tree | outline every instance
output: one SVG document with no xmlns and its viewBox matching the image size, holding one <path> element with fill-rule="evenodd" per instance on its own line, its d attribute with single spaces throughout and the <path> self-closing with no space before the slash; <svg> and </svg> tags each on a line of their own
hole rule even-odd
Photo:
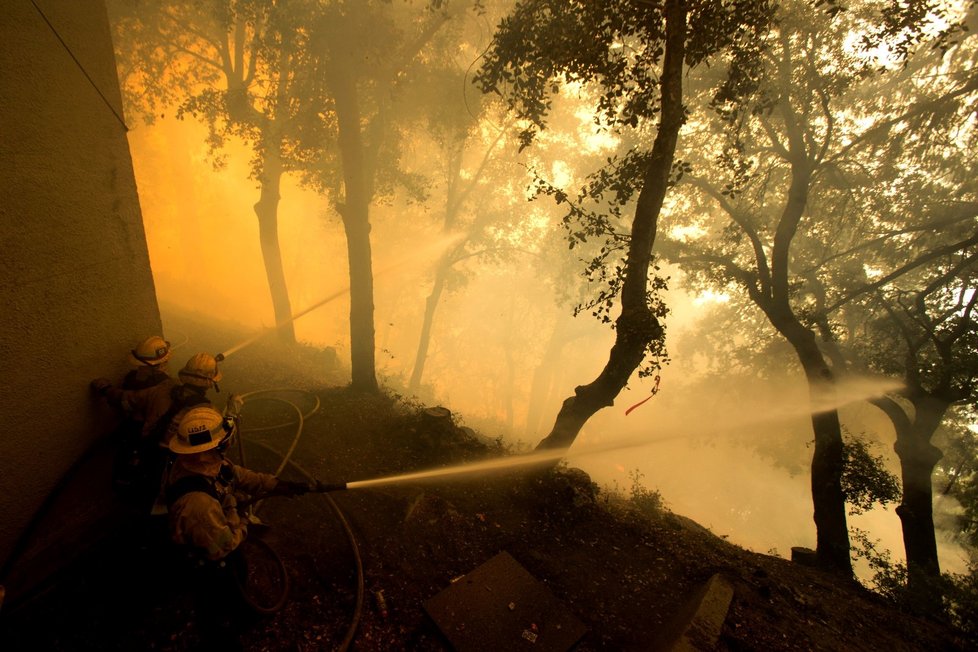
<svg viewBox="0 0 978 652">
<path fill-rule="evenodd" d="M 795 352 L 808 383 L 812 406 L 813 451 L 811 481 L 819 565 L 846 574 L 852 574 L 842 481 L 844 453 L 841 425 L 835 406 L 835 379 L 830 363 L 819 348 L 816 332 L 808 323 L 798 252 L 806 230 L 817 228 L 805 222 L 820 169 L 838 134 L 831 103 L 862 71 L 841 52 L 845 31 L 837 22 L 829 27 L 800 3 L 791 11 L 780 11 L 777 29 L 766 39 L 762 64 L 752 71 L 760 81 L 747 93 L 731 94 L 714 103 L 718 125 L 728 135 L 725 147 L 716 156 L 722 172 L 707 177 L 697 172 L 708 164 L 694 165 L 695 174 L 686 176 L 699 194 L 691 211 L 682 216 L 709 214 L 718 209 L 725 221 L 698 220 L 704 234 L 675 240 L 673 244 L 680 253 L 673 257 L 690 275 L 728 288 L 731 283 L 744 290 Z M 705 142 L 703 152 L 717 152 Z"/>
<path fill-rule="evenodd" d="M 488 185 L 494 171 L 499 174 L 501 144 L 510 128 L 503 126 L 487 143 L 482 123 L 473 119 L 471 123 L 450 122 L 446 125 L 429 125 L 439 142 L 437 150 L 443 154 L 446 194 L 440 230 L 445 237 L 455 233 L 455 242 L 438 258 L 433 271 L 432 288 L 426 300 L 419 341 L 407 390 L 415 395 L 419 391 L 427 357 L 435 315 L 442 296 L 451 279 L 453 270 L 462 262 L 477 257 L 500 252 L 490 240 L 487 230 L 492 226 L 501 223 L 509 214 L 494 206 L 490 190 L 499 190 L 502 185 Z M 478 158 L 473 168 L 465 168 L 466 154 L 473 150 Z M 506 166 L 503 172 L 508 172 L 513 168 Z"/>
<path fill-rule="evenodd" d="M 294 103 L 302 81 L 308 74 L 307 42 L 298 9 L 303 2 L 270 2 L 266 0 L 208 0 L 204 2 L 177 0 L 149 4 L 134 0 L 111 0 L 108 4 L 114 18 L 113 27 L 123 87 L 129 110 L 141 113 L 150 123 L 160 112 L 176 106 L 179 117 L 189 115 L 208 124 L 211 150 L 217 153 L 228 138 L 241 138 L 253 148 L 252 175 L 261 190 L 254 208 L 259 226 L 261 248 L 279 336 L 286 342 L 295 343 L 292 313 L 278 238 L 278 209 L 282 176 L 297 167 L 291 151 L 301 123 Z"/>
<path fill-rule="evenodd" d="M 827 344 L 839 344 L 840 356 L 852 366 L 902 378 L 904 386 L 899 392 L 872 401 L 891 419 L 897 436 L 895 448 L 902 467 L 903 497 L 897 510 L 903 530 L 910 592 L 939 605 L 938 596 L 932 595 L 941 576 L 934 531 L 932 473 L 943 452 L 931 440 L 953 406 L 974 400 L 978 360 L 975 349 L 976 327 L 973 316 L 978 237 L 973 225 L 978 213 L 972 146 L 967 145 L 967 106 L 950 99 L 953 95 L 943 82 L 920 93 L 892 125 L 910 129 L 919 136 L 898 146 L 875 133 L 874 146 L 864 145 L 864 156 L 890 160 L 899 174 L 884 181 L 861 206 L 887 234 L 871 249 L 862 248 L 858 256 L 874 273 L 875 278 L 860 277 L 830 299 L 824 299 L 820 328 Z M 842 251 L 835 264 L 844 266 L 850 254 Z"/>
<path fill-rule="evenodd" d="M 849 189 L 854 209 L 862 215 L 862 222 L 873 227 L 854 248 L 837 250 L 825 275 L 835 288 L 830 294 L 815 285 L 819 307 L 816 320 L 828 352 L 838 355 L 840 369 L 848 366 L 902 378 L 902 390 L 871 401 L 889 417 L 896 433 L 895 450 L 900 460 L 903 485 L 901 503 L 897 509 L 903 531 L 908 573 L 908 588 L 919 604 L 940 611 L 940 569 L 935 535 L 932 474 L 943 453 L 932 441 L 953 406 L 974 401 L 978 368 L 975 346 L 974 280 L 978 235 L 973 226 L 978 213 L 978 188 L 974 183 L 974 129 L 967 97 L 977 89 L 973 66 L 974 46 L 966 39 L 949 47 L 945 39 L 956 31 L 953 25 L 931 41 L 939 46 L 919 54 L 894 79 L 873 79 L 864 95 L 889 98 L 882 110 L 890 111 L 836 158 L 845 177 L 855 181 L 873 169 L 873 184 L 854 183 Z M 918 16 L 914 24 L 918 33 L 926 22 Z M 858 260 L 865 269 L 853 274 L 853 262 Z"/>
<path fill-rule="evenodd" d="M 833 396 L 836 379 L 848 371 L 845 359 L 832 356 L 833 333 L 825 317 L 847 302 L 920 266 L 936 252 L 933 239 L 913 256 L 906 241 L 930 227 L 913 223 L 913 211 L 896 210 L 894 177 L 887 175 L 901 168 L 899 160 L 860 145 L 884 140 L 887 131 L 899 122 L 890 117 L 907 106 L 905 96 L 894 87 L 859 97 L 856 91 L 876 74 L 868 59 L 847 45 L 857 26 L 886 24 L 886 6 L 881 19 L 871 12 L 860 14 L 861 23 L 830 9 L 833 21 L 820 20 L 804 4 L 786 5 L 766 65 L 757 71 L 764 80 L 751 95 L 732 97 L 715 106 L 730 138 L 724 151 L 717 157 L 726 173 L 721 181 L 699 175 L 688 175 L 704 203 L 694 205 L 700 210 L 720 209 L 730 222 L 722 228 L 705 220 L 684 225 L 702 227 L 707 234 L 676 240 L 680 261 L 703 282 L 742 288 L 795 350 L 811 389 L 815 446 L 812 463 L 812 485 L 820 564 L 848 572 L 848 540 L 842 483 L 845 453 L 837 411 L 820 409 L 819 405 L 836 405 Z M 881 260 L 890 253 L 881 283 L 867 279 L 867 259 Z M 881 205 L 872 210 L 860 200 L 868 191 Z M 782 207 L 776 215 L 767 208 L 777 203 Z M 861 121 L 871 122 L 868 128 L 859 127 Z"/>
<path fill-rule="evenodd" d="M 373 278 L 369 209 L 375 199 L 392 194 L 396 186 L 419 198 L 423 195 L 424 180 L 401 173 L 399 165 L 400 114 L 410 113 L 399 99 L 405 90 L 445 50 L 432 45 L 432 39 L 470 3 L 436 0 L 394 4 L 387 2 L 312 2 L 308 0 L 211 0 L 203 5 L 176 0 L 160 5 L 118 0 L 125 11 L 116 22 L 135 84 L 147 88 L 138 98 L 149 113 L 176 103 L 180 114 L 203 118 L 211 128 L 211 144 L 218 148 L 228 137 L 241 137 L 255 149 L 254 174 L 262 189 L 256 208 L 278 324 L 291 318 L 277 238 L 277 210 L 281 177 L 286 172 L 295 172 L 330 200 L 343 223 L 347 241 L 351 296 L 350 325 L 352 387 L 376 392 Z M 291 323 L 282 328 L 283 337 L 294 340 Z"/>
<path fill-rule="evenodd" d="M 594 165 L 600 160 L 598 147 L 581 149 L 580 138 L 594 127 L 576 112 L 586 101 L 562 102 L 560 114 L 551 116 L 551 138 L 517 154 L 508 148 L 517 134 L 512 117 L 498 115 L 500 102 L 489 102 L 485 95 L 482 102 L 468 100 L 465 107 L 454 106 L 455 118 L 429 121 L 428 132 L 434 142 L 438 158 L 428 166 L 443 173 L 446 198 L 440 226 L 443 236 L 455 240 L 435 264 L 431 291 L 426 302 L 421 335 L 409 386 L 409 392 L 417 393 L 425 365 L 435 311 L 444 292 L 458 288 L 470 279 L 472 264 L 482 261 L 497 264 L 516 259 L 533 266 L 542 282 L 558 280 L 561 285 L 582 285 L 578 277 L 565 268 L 575 253 L 551 238 L 552 233 L 561 233 L 559 207 L 548 201 L 526 205 L 527 187 L 539 170 L 558 167 L 562 174 L 573 175 L 577 168 Z M 445 97 L 440 105 L 451 106 Z"/>
<path fill-rule="evenodd" d="M 597 411 L 610 405 L 649 352 L 654 356 L 662 353 L 664 306 L 650 295 L 649 276 L 659 214 L 669 187 L 679 132 L 686 118 L 683 100 L 683 77 L 686 64 L 692 66 L 725 49 L 738 49 L 745 58 L 750 38 L 766 28 L 769 12 L 767 2 L 714 3 L 679 0 L 641 2 L 617 1 L 600 3 L 529 0 L 519 3 L 511 15 L 501 23 L 477 80 L 485 91 L 504 93 L 515 111 L 534 125 L 524 135 L 523 146 L 530 144 L 534 130 L 544 127 L 552 97 L 566 80 L 600 87 L 599 110 L 607 126 L 617 128 L 639 127 L 658 117 L 658 125 L 652 147 L 641 159 L 636 207 L 631 221 L 626 226 L 627 253 L 605 299 L 621 301 L 621 313 L 615 321 L 616 338 L 605 367 L 593 382 L 577 387 L 574 395 L 564 401 L 549 435 L 538 446 L 542 448 L 569 448 L 587 420 Z M 574 240 L 610 234 L 607 219 L 598 227 L 572 233 Z M 553 192 L 559 202 L 568 201 L 565 192 Z"/>
<path fill-rule="evenodd" d="M 423 181 L 405 175 L 399 167 L 401 132 L 416 114 L 400 103 L 406 90 L 438 62 L 440 49 L 433 40 L 446 25 L 466 8 L 466 3 L 437 0 L 410 3 L 400 6 L 378 0 L 350 3 L 329 3 L 320 7 L 309 37 L 314 64 L 307 106 L 314 125 L 300 139 L 303 148 L 309 152 L 305 180 L 330 198 L 344 225 L 348 249 L 351 308 L 350 315 L 352 388 L 373 392 L 378 390 L 375 366 L 375 342 L 370 207 L 375 198 L 391 193 L 396 185 L 412 191 L 418 199 L 423 195 Z M 334 146 L 339 155 L 339 175 L 328 152 Z"/>
</svg>

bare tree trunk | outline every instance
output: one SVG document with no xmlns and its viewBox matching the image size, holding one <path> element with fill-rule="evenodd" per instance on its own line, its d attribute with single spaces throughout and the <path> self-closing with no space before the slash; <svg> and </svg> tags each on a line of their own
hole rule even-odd
<svg viewBox="0 0 978 652">
<path fill-rule="evenodd" d="M 295 343 L 294 325 L 291 321 L 292 311 L 285 278 L 277 227 L 277 213 L 280 197 L 280 187 L 283 168 L 276 144 L 269 145 L 265 151 L 260 179 L 260 200 L 253 206 L 258 220 L 261 250 L 273 306 L 274 317 L 276 324 L 282 324 L 277 330 L 277 335 L 281 341 L 291 344 Z"/>
<path fill-rule="evenodd" d="M 840 422 L 836 405 L 836 382 L 812 331 L 798 321 L 784 300 L 777 309 L 769 305 L 765 311 L 775 328 L 784 335 L 795 351 L 807 379 L 812 410 L 811 419 L 815 443 L 811 467 L 811 485 L 817 541 L 817 561 L 820 568 L 852 577 L 849 539 L 842 479 L 844 464 L 844 450 Z"/>
<path fill-rule="evenodd" d="M 507 329 L 508 335 L 504 350 L 506 365 L 506 376 L 504 392 L 504 407 L 506 418 L 506 427 L 508 432 L 514 432 L 515 424 L 515 389 L 516 363 L 513 352 L 516 344 L 515 327 L 516 316 L 515 299 L 514 295 L 510 294 L 510 306 L 508 312 L 509 323 Z"/>
<path fill-rule="evenodd" d="M 350 281 L 350 297 L 351 387 L 362 391 L 377 392 L 378 386 L 376 378 L 372 259 L 370 238 L 369 205 L 372 192 L 369 188 L 361 129 L 361 120 L 355 83 L 344 70 L 335 70 L 332 76 L 339 135 L 338 140 L 343 164 L 345 203 L 338 206 L 344 225 L 347 241 Z"/>
<path fill-rule="evenodd" d="M 349 264 L 351 308 L 350 315 L 351 365 L 351 387 L 358 390 L 370 392 L 378 392 L 375 365 L 375 338 L 371 247 L 369 235 L 370 225 L 367 219 L 365 206 L 358 210 L 352 210 L 348 207 L 347 212 L 353 214 L 343 220 L 347 239 Z"/>
<path fill-rule="evenodd" d="M 908 572 L 908 589 L 915 595 L 925 599 L 927 604 L 940 604 L 940 596 L 933 593 L 938 589 L 940 569 L 933 518 L 933 495 L 932 476 L 934 467 L 943 456 L 942 451 L 931 444 L 931 440 L 951 403 L 932 396 L 916 395 L 909 398 L 915 411 L 912 420 L 900 405 L 891 399 L 883 398 L 872 401 L 890 418 L 896 432 L 895 451 L 900 459 L 903 490 L 901 503 L 896 510 L 901 522 Z"/>
<path fill-rule="evenodd" d="M 576 387 L 574 396 L 565 399 L 549 435 L 536 448 L 569 448 L 586 422 L 599 409 L 610 406 L 644 358 L 648 345 L 662 334 L 662 328 L 647 302 L 648 276 L 658 219 L 667 190 L 680 128 L 684 121 L 682 86 L 688 8 L 683 0 L 669 0 L 666 4 L 666 40 L 663 66 L 661 119 L 633 219 L 625 276 L 620 296 L 622 311 L 616 322 L 616 339 L 605 367 L 592 383 Z"/>
<path fill-rule="evenodd" d="M 894 446 L 901 463 L 903 486 L 902 500 L 896 511 L 901 520 L 907 558 L 910 590 L 923 589 L 922 583 L 931 587 L 940 576 L 940 571 L 933 517 L 933 501 L 932 476 L 934 467 L 943 456 L 942 451 L 931 444 L 931 439 L 949 405 L 938 400 L 928 397 L 913 401 L 916 411 L 910 436 L 902 440 L 898 439 Z"/>
<path fill-rule="evenodd" d="M 845 457 L 838 411 L 834 408 L 821 412 L 813 412 L 811 418 L 815 442 L 811 467 L 811 484 L 817 539 L 817 551 L 819 567 L 851 577 L 852 571 L 844 492 L 841 483 Z M 835 386 L 830 374 L 826 376 L 827 367 L 813 370 L 806 369 L 812 401 L 817 405 L 825 402 L 834 404 Z"/>
</svg>

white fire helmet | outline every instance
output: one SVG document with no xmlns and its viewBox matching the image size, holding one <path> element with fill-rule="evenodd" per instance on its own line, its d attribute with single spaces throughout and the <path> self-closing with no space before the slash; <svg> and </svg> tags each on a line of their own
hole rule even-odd
<svg viewBox="0 0 978 652">
<path fill-rule="evenodd" d="M 206 406 L 199 406 L 189 409 L 179 423 L 176 437 L 172 438 L 169 444 L 170 450 L 178 454 L 191 454 L 211 450 L 231 440 L 236 430 L 236 425 L 233 418 L 225 416 L 212 407 Z"/>
<path fill-rule="evenodd" d="M 160 336 L 155 335 L 147 338 L 138 344 L 135 348 L 130 351 L 130 362 L 138 366 L 141 365 L 158 366 L 163 364 L 169 360 L 171 355 L 171 343 Z"/>
<path fill-rule="evenodd" d="M 178 373 L 180 380 L 185 384 L 208 388 L 220 381 L 223 376 L 218 368 L 216 358 L 212 355 L 205 353 L 198 353 L 191 357 L 184 366 Z"/>
</svg>

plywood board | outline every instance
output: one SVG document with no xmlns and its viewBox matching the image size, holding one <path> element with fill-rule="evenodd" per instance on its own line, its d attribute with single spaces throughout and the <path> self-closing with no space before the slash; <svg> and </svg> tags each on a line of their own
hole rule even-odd
<svg viewBox="0 0 978 652">
<path fill-rule="evenodd" d="M 508 553 L 502 552 L 484 564 L 456 580 L 448 587 L 425 602 L 424 608 L 458 652 L 490 652 L 525 650 L 535 652 L 564 652 L 573 646 L 588 630 L 553 594 L 546 586 L 537 580 Z"/>
</svg>

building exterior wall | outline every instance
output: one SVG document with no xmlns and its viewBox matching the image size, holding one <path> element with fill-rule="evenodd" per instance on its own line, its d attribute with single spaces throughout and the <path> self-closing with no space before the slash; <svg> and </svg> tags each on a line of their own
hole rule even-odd
<svg viewBox="0 0 978 652">
<path fill-rule="evenodd" d="M 126 370 L 125 354 L 141 337 L 162 332 L 126 133 L 108 20 L 103 0 L 19 0 L 5 3 L 0 25 L 0 171 L 3 193 L 0 209 L 0 513 L 0 564 L 11 561 L 15 544 L 62 476 L 106 432 L 106 412 L 91 395 L 88 381 L 99 376 L 119 379 Z M 78 505 L 59 525 L 61 545 L 98 509 L 95 484 L 110 482 L 107 477 L 92 480 L 93 497 L 73 496 Z"/>
</svg>

